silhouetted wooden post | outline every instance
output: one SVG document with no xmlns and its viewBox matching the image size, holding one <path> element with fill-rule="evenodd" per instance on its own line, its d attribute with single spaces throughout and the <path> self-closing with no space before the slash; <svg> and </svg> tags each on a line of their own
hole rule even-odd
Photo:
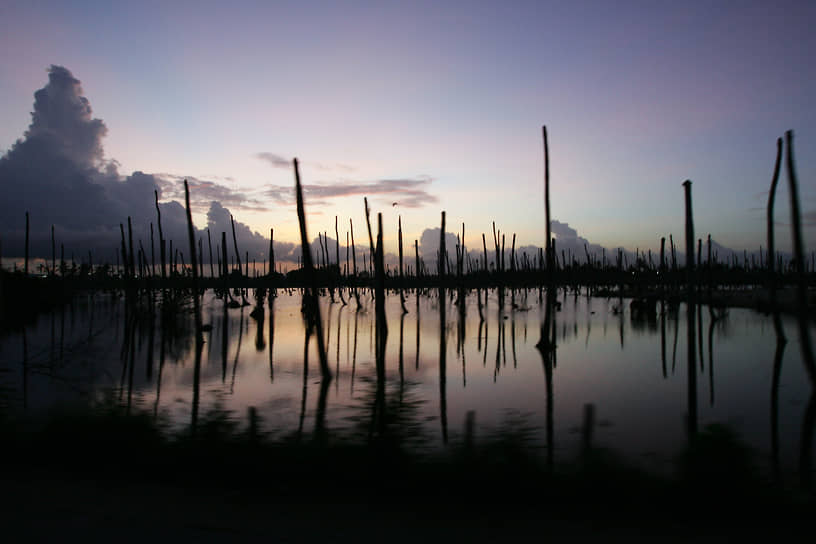
<svg viewBox="0 0 816 544">
<path fill-rule="evenodd" d="M 401 306 L 403 313 L 407 313 L 407 310 L 405 306 L 404 285 L 403 266 L 403 241 L 401 223 L 401 216 L 398 216 L 398 241 L 399 263 L 399 270 L 400 286 L 399 284 Z"/>
<path fill-rule="evenodd" d="M 805 258 L 804 245 L 802 233 L 798 191 L 798 186 L 793 154 L 793 132 L 789 130 L 785 134 L 787 147 L 786 152 L 786 168 L 788 176 L 791 208 L 791 223 L 793 242 L 795 271 L 797 279 L 798 318 L 800 345 L 803 360 L 811 382 L 812 387 L 816 387 L 816 369 L 809 329 L 807 290 L 807 280 L 805 274 Z"/>
<path fill-rule="evenodd" d="M 546 236 L 547 294 L 546 299 L 544 320 L 541 327 L 541 337 L 536 347 L 542 352 L 542 356 L 545 360 L 545 368 L 553 356 L 554 344 L 550 338 L 551 326 L 554 330 L 555 274 L 555 244 L 552 238 L 550 210 L 549 187 L 549 159 L 548 138 L 546 126 L 542 126 L 544 161 L 544 188 Z"/>
<path fill-rule="evenodd" d="M 150 233 L 151 255 L 151 278 L 155 278 L 156 275 L 155 270 L 155 260 L 154 237 L 154 231 L 153 224 L 154 223 L 150 222 Z"/>
<path fill-rule="evenodd" d="M 447 408 L 446 385 L 446 357 L 447 353 L 446 332 L 446 308 L 447 304 L 444 277 L 444 264 L 440 264 L 440 278 L 438 295 L 439 311 L 439 393 L 440 397 L 439 401 L 441 430 L 443 443 L 447 444 L 448 439 L 447 426 Z M 444 263 L 445 213 L 443 210 L 442 215 L 442 223 L 440 253 L 439 263 Z"/>
<path fill-rule="evenodd" d="M 503 274 L 505 270 L 505 235 L 501 233 L 501 270 Z"/>
<path fill-rule="evenodd" d="M 202 323 L 201 312 L 198 289 L 198 277 L 199 273 L 198 268 L 199 262 L 196 257 L 196 252 L 195 229 L 192 221 L 188 183 L 186 179 L 184 181 L 186 214 L 192 278 L 193 286 L 192 293 L 194 305 L 196 336 L 193 397 L 192 410 L 192 430 L 195 435 L 197 418 L 199 393 L 201 359 L 203 343 Z M 201 241 L 199 238 L 199 246 Z"/>
<path fill-rule="evenodd" d="M 30 226 L 29 213 L 27 210 L 25 213 L 26 222 L 25 229 L 25 236 L 24 259 L 24 275 L 27 279 L 29 271 L 29 240 Z"/>
<path fill-rule="evenodd" d="M 546 248 L 547 266 L 548 274 L 552 274 L 553 268 L 553 257 L 551 249 L 551 241 L 552 237 L 551 228 L 550 202 L 549 163 L 548 138 L 546 126 L 542 126 L 542 131 L 544 151 L 544 163 L 545 185 L 544 189 L 546 233 Z"/>
<path fill-rule="evenodd" d="M 777 153 L 772 178 L 767 207 L 767 240 L 769 256 L 767 263 L 769 303 L 772 311 L 774 326 L 778 343 L 786 341 L 780 317 L 777 309 L 776 298 L 776 280 L 774 266 L 775 243 L 774 234 L 774 214 L 775 194 L 778 183 L 781 164 L 783 143 L 782 138 L 777 138 Z M 710 241 L 709 243 L 709 254 L 710 252 Z"/>
<path fill-rule="evenodd" d="M 419 240 L 415 239 L 415 268 L 416 266 L 415 273 L 415 278 L 420 278 L 421 276 L 421 272 L 420 259 L 418 249 L 418 241 Z"/>
<path fill-rule="evenodd" d="M 221 248 L 222 257 L 221 258 L 221 269 L 220 271 L 224 280 L 224 288 L 227 295 L 229 295 L 227 279 L 229 274 L 228 271 L 227 248 L 226 241 L 226 235 L 225 231 L 222 231 Z M 226 303 L 228 296 L 224 298 Z"/>
<path fill-rule="evenodd" d="M 367 200 L 367 197 L 364 197 L 364 203 L 366 222 L 368 233 L 369 240 L 370 244 L 369 265 L 371 267 L 373 267 L 374 252 L 375 250 L 371 227 L 370 222 L 370 211 Z"/>
<path fill-rule="evenodd" d="M 497 233 L 495 226 L 495 222 L 493 222 L 493 232 L 495 249 L 494 264 L 494 272 L 498 273 L 501 269 L 501 251 L 500 240 L 501 234 L 499 230 Z"/>
<path fill-rule="evenodd" d="M 687 286 L 688 291 L 687 298 L 688 302 L 687 313 L 688 389 L 688 433 L 690 438 L 697 434 L 696 364 L 695 315 L 695 293 L 696 289 L 695 282 L 694 259 L 694 233 L 691 188 L 691 180 L 686 180 L 683 184 L 685 195 L 686 264 Z"/>
<path fill-rule="evenodd" d="M 243 273 L 242 269 L 239 249 L 238 251 L 237 241 L 234 224 L 234 219 L 231 213 L 230 217 L 232 232 L 233 241 L 234 245 L 235 259 L 237 264 L 237 268 L 240 276 Z"/>
<path fill-rule="evenodd" d="M 312 257 L 308 239 L 304 205 L 298 165 L 296 157 L 293 161 L 295 173 L 297 209 L 301 242 L 303 264 L 309 288 L 306 296 L 307 308 L 310 314 L 309 318 L 315 328 L 317 339 L 320 363 L 323 379 L 331 379 L 331 374 L 328 364 L 322 328 L 322 322 L 317 297 L 317 289 L 313 272 Z"/>
<path fill-rule="evenodd" d="M 465 272 L 464 268 L 466 251 L 465 250 L 465 224 L 463 221 L 462 226 L 462 233 L 461 237 L 459 253 L 457 265 L 457 275 L 461 283 L 462 280 L 462 276 Z"/>
<path fill-rule="evenodd" d="M 163 234 L 161 219 L 161 214 L 158 199 L 157 191 L 154 191 L 155 201 L 155 205 L 157 213 L 157 224 L 159 235 L 160 254 L 161 264 L 161 275 L 163 280 L 166 279 L 166 243 Z"/>
<path fill-rule="evenodd" d="M 338 270 L 338 275 L 340 271 L 339 242 L 338 218 L 335 215 L 335 224 L 336 246 L 336 262 Z"/>
<path fill-rule="evenodd" d="M 129 276 L 129 268 L 127 264 L 128 260 L 127 255 L 127 249 L 124 231 L 124 227 L 122 223 L 120 223 L 121 246 L 122 265 L 125 279 Z M 64 275 L 64 269 L 63 272 Z"/>
<path fill-rule="evenodd" d="M 139 260 L 139 271 L 140 279 L 144 279 L 146 275 L 146 256 L 141 239 L 139 241 L 139 248 L 140 253 Z"/>
<path fill-rule="evenodd" d="M 353 270 L 353 274 L 356 279 L 357 274 L 356 257 L 356 248 L 354 239 L 353 226 L 353 222 L 351 218 L 349 218 L 350 230 L 352 251 L 351 251 Z"/>
<path fill-rule="evenodd" d="M 128 234 L 129 246 L 128 265 L 130 269 L 130 277 L 133 278 L 135 277 L 135 267 L 134 252 L 133 237 L 131 217 L 128 215 Z"/>
<path fill-rule="evenodd" d="M 326 267 L 326 262 L 324 248 L 322 233 L 318 233 L 319 257 L 316 264 L 318 269 Z"/>
<path fill-rule="evenodd" d="M 387 335 L 387 328 L 385 325 L 385 278 L 384 255 L 383 229 L 382 222 L 382 214 L 378 212 L 378 228 L 377 243 L 375 253 L 375 293 L 377 317 L 378 321 L 382 319 L 384 329 Z"/>
<path fill-rule="evenodd" d="M 270 270 L 270 276 L 274 276 L 275 270 L 275 260 L 273 240 L 274 240 L 274 230 L 272 227 L 270 230 L 270 244 L 269 248 Z"/>
<path fill-rule="evenodd" d="M 445 272 L 445 261 L 446 257 L 445 238 L 445 223 L 446 211 L 441 211 L 441 221 L 440 242 L 438 260 L 438 273 L 440 282 L 444 282 Z M 444 302 L 440 301 L 440 305 Z"/>
<path fill-rule="evenodd" d="M 673 242 L 673 236 L 670 234 L 669 238 L 670 242 L 671 259 L 671 263 L 672 271 L 676 273 L 677 267 L 677 263 L 675 246 Z"/>
<path fill-rule="evenodd" d="M 511 246 L 511 255 L 510 253 L 511 261 L 510 268 L 512 272 L 516 272 L 515 251 L 515 245 L 516 235 L 514 232 L 513 234 Z"/>
<path fill-rule="evenodd" d="M 486 273 L 488 270 L 487 258 L 486 247 L 486 238 L 484 233 L 482 233 L 483 249 L 483 269 Z"/>
</svg>

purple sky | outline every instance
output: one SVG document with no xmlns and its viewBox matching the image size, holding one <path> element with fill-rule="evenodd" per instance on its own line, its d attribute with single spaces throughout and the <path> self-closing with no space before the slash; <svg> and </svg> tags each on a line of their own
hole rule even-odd
<svg viewBox="0 0 816 544">
<path fill-rule="evenodd" d="M 311 234 L 334 229 L 334 215 L 340 215 L 342 239 L 349 216 L 362 228 L 364 194 L 385 217 L 387 243 L 395 245 L 397 214 L 401 214 L 407 239 L 419 239 L 425 228 L 438 226 L 440 210 L 446 210 L 451 231 L 467 224 L 467 245 L 476 247 L 494 219 L 503 232 L 518 234 L 520 244 L 543 244 L 541 124 L 550 131 L 553 216 L 590 241 L 608 247 L 657 248 L 662 235 L 683 239 L 682 181 L 693 180 L 696 233 L 737 249 L 765 246 L 764 214 L 777 137 L 795 129 L 797 164 L 809 241 L 816 241 L 816 107 L 815 2 L 288 2 L 137 2 L 124 7 L 112 2 L 5 2 L 0 5 L 0 96 L 0 152 L 7 153 L 31 125 L 35 91 L 48 84 L 48 66 L 62 65 L 79 81 L 95 117 L 104 121 L 103 158 L 119 162 L 110 183 L 141 170 L 166 188 L 186 177 L 197 179 L 202 197 L 195 216 L 202 228 L 213 198 L 263 236 L 274 226 L 278 240 L 296 241 L 296 218 L 288 191 L 294 182 L 291 168 L 279 167 L 295 155 L 302 160 L 304 182 L 315 186 L 307 200 Z M 783 182 L 778 198 L 779 246 L 790 248 L 787 190 Z M 23 194 L 13 180 L 3 178 L 0 194 L 5 199 Z"/>
</svg>

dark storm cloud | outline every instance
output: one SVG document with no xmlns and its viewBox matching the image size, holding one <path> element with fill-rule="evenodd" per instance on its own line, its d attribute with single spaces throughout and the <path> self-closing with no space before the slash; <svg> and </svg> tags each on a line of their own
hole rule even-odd
<svg viewBox="0 0 816 544">
<path fill-rule="evenodd" d="M 3 236 L 4 254 L 8 256 L 22 255 L 25 235 L 25 212 L 29 211 L 31 220 L 31 253 L 33 257 L 51 255 L 51 224 L 55 227 L 57 242 L 65 245 L 66 253 L 85 254 L 89 249 L 95 252 L 97 262 L 114 260 L 120 238 L 119 225 L 131 217 L 134 230 L 134 241 L 143 240 L 147 250 L 150 238 L 150 223 L 156 221 L 154 190 L 161 197 L 183 198 L 183 186 L 179 176 L 157 176 L 137 171 L 128 176 L 120 175 L 116 161 L 105 159 L 102 141 L 107 132 L 104 122 L 94 117 L 89 101 L 83 96 L 80 82 L 63 66 L 51 66 L 48 70 L 48 83 L 35 93 L 34 108 L 30 125 L 25 133 L 0 160 L 0 230 Z M 237 208 L 262 208 L 251 195 L 211 182 L 190 178 L 193 201 L 203 208 L 209 200 L 221 200 Z M 181 248 L 187 245 L 186 218 L 183 206 L 177 201 L 160 203 L 164 236 Z M 259 235 L 252 233 L 247 226 L 236 221 L 240 250 L 260 249 Z M 229 226 L 217 212 L 224 209 L 219 203 L 213 203 L 219 220 L 212 225 L 220 229 Z M 198 231 L 198 235 L 206 237 L 206 231 Z"/>
<path fill-rule="evenodd" d="M 302 185 L 305 201 L 311 205 L 326 205 L 329 199 L 352 196 L 373 196 L 388 197 L 379 199 L 389 205 L 395 204 L 401 207 L 414 208 L 437 202 L 437 198 L 427 192 L 427 188 L 434 180 L 429 177 L 422 177 L 417 179 L 385 179 L 372 182 L 342 182 L 331 184 L 306 184 Z M 270 185 L 265 195 L 280 204 L 290 205 L 294 203 L 294 187 L 278 185 Z"/>
</svg>

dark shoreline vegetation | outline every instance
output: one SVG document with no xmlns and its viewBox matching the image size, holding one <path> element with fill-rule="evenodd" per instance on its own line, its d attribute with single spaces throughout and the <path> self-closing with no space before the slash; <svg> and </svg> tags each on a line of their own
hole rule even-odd
<svg viewBox="0 0 816 544">
<path fill-rule="evenodd" d="M 26 354 L 26 329 L 42 313 L 63 307 L 82 294 L 124 299 L 126 327 L 146 324 L 151 332 L 160 328 L 162 351 L 167 336 L 190 344 L 195 355 L 192 415 L 189 429 L 169 430 L 160 419 L 116 399 L 92 400 L 85 406 L 63 406 L 40 418 L 20 416 L 0 407 L 0 425 L 6 454 L 17 471 L 8 478 L 22 488 L 30 481 L 47 496 L 59 482 L 92 482 L 93 493 L 117 498 L 116 486 L 139 482 L 145 494 L 158 494 L 170 488 L 211 498 L 227 496 L 236 517 L 239 504 L 287 504 L 332 517 L 326 504 L 366 504 L 383 518 L 376 522 L 393 529 L 403 525 L 402 508 L 449 525 L 487 509 L 497 517 L 478 521 L 474 527 L 490 525 L 502 516 L 541 520 L 604 520 L 614 527 L 646 527 L 662 532 L 668 519 L 687 536 L 701 523 L 727 525 L 737 519 L 765 520 L 786 518 L 804 524 L 814 507 L 812 442 L 816 420 L 816 368 L 810 343 L 816 274 L 808 265 L 802 242 L 791 135 L 787 134 L 787 168 L 793 214 L 794 258 L 784 264 L 773 249 L 773 200 L 784 150 L 780 138 L 768 208 L 768 251 L 765 259 L 719 262 L 694 234 L 690 181 L 684 183 L 686 219 L 685 265 L 680 264 L 672 237 L 668 253 L 663 238 L 659 258 L 639 253 L 631 264 L 622 250 L 612 259 L 558 253 L 550 231 L 547 133 L 544 129 L 546 247 L 533 256 L 515 253 L 515 234 L 506 263 L 505 236 L 493 230 L 496 262 L 490 264 L 484 234 L 482 259 L 472 259 L 458 243 L 451 254 L 445 248 L 445 211 L 442 215 L 437 270 L 429 270 L 415 248 L 415 267 L 404 270 L 401 223 L 398 227 L 400 262 L 396 271 L 385 268 L 382 216 L 378 213 L 375 238 L 365 200 L 369 255 L 358 271 L 356 250 L 341 264 L 339 240 L 332 249 L 321 235 L 321 255 L 314 259 L 309 247 L 297 159 L 294 168 L 303 261 L 286 275 L 276 272 L 272 249 L 269 272 L 252 277 L 233 230 L 234 266 L 229 264 L 226 232 L 205 267 L 203 240 L 195 240 L 186 181 L 189 267 L 177 253 L 169 255 L 158 216 L 158 252 L 150 239 L 150 259 L 141 240 L 135 247 L 131 228 L 121 225 L 121 264 L 68 265 L 52 241 L 51 265 L 41 277 L 30 275 L 27 249 L 23 272 L 0 271 L 0 339 L 20 333 Z M 500 314 L 517 310 L 521 297 L 536 292 L 543 317 L 537 346 L 545 377 L 547 451 L 529 447 L 522 430 L 510 428 L 492 437 L 474 437 L 471 420 L 460 437 L 449 442 L 447 418 L 441 418 L 444 451 L 419 454 L 405 447 L 410 434 L 390 409 L 386 385 L 386 346 L 390 332 L 385 309 L 387 296 L 399 296 L 403 314 L 409 312 L 407 297 L 436 297 L 440 321 L 439 370 L 440 392 L 445 391 L 448 306 L 463 323 L 467 297 L 475 294 L 481 323 L 490 292 L 496 294 Z M 618 308 L 651 323 L 685 305 L 687 340 L 687 444 L 669 477 L 650 474 L 628 463 L 614 451 L 593 446 L 594 406 L 585 404 L 581 450 L 570 463 L 553 463 L 553 370 L 556 365 L 559 295 L 618 298 Z M 702 305 L 710 315 L 709 346 L 714 323 L 737 305 L 773 314 L 778 352 L 769 389 L 776 395 L 785 339 L 779 320 L 780 311 L 796 315 L 802 359 L 812 389 L 802 425 L 798 483 L 767 476 L 750 450 L 726 424 L 697 426 L 697 345 L 702 358 Z M 224 309 L 255 305 L 251 316 L 262 323 L 266 301 L 271 306 L 280 292 L 302 295 L 301 315 L 304 325 L 306 375 L 310 340 L 315 337 L 320 368 L 320 395 L 313 434 L 299 432 L 273 439 L 263 434 L 258 415 L 250 408 L 246 431 L 221 414 L 197 413 L 204 334 L 214 325 L 203 321 L 201 297 L 211 288 Z M 319 296 L 358 312 L 374 306 L 375 368 L 368 439 L 351 443 L 334 437 L 325 429 L 326 395 L 333 376 L 327 361 Z M 37 514 L 24 505 L 16 507 L 24 520 Z M 135 342 L 126 332 L 123 353 Z M 447 401 L 442 392 L 439 409 L 444 415 Z M 750 524 L 736 533 L 751 536 Z"/>
</svg>

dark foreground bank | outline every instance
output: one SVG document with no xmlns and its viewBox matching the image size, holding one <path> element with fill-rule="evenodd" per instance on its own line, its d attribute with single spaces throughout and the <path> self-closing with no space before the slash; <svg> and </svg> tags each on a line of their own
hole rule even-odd
<svg viewBox="0 0 816 544">
<path fill-rule="evenodd" d="M 783 483 L 757 472 L 751 452 L 724 426 L 703 429 L 677 462 L 674 477 L 657 477 L 627 465 L 612 452 L 590 448 L 566 466 L 549 466 L 546 454 L 509 435 L 476 445 L 452 445 L 445 453 L 408 454 L 398 436 L 375 432 L 366 444 L 339 443 L 319 434 L 292 436 L 273 442 L 214 423 L 200 426 L 196 432 L 169 436 L 148 416 L 124 414 L 120 409 L 56 415 L 38 424 L 3 421 L 2 426 L 5 453 L 3 526 L 7 534 L 33 541 L 78 540 L 234 541 L 239 540 L 346 542 L 355 541 L 487 541 L 554 536 L 612 541 L 715 541 L 793 535 L 795 531 L 812 532 L 813 493 L 805 487 L 808 480 Z"/>
</svg>

